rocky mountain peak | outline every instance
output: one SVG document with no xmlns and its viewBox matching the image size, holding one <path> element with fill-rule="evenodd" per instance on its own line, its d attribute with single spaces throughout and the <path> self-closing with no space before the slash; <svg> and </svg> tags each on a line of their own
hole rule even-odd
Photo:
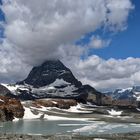
<svg viewBox="0 0 140 140">
<path fill-rule="evenodd" d="M 5 84 L 4 86 L 12 92 L 8 94 L 6 94 L 6 96 L 19 99 L 22 100 L 30 100 L 46 98 L 50 98 L 69 99 L 73 99 L 79 102 L 85 103 L 89 101 L 96 104 L 101 105 L 103 101 L 108 103 L 108 99 L 106 98 L 104 99 L 105 96 L 92 87 L 88 85 L 82 85 L 82 83 L 76 79 L 72 73 L 69 68 L 68 68 L 59 60 L 47 60 L 42 64 L 33 68 L 26 79 L 22 81 L 12 85 Z"/>
<path fill-rule="evenodd" d="M 59 60 L 48 60 L 46 61 L 42 64 L 39 66 L 33 68 L 26 79 L 19 83 L 21 84 L 25 83 L 31 85 L 35 87 L 40 87 L 48 85 L 52 83 L 57 79 L 62 79 L 67 82 L 75 86 L 75 87 L 79 87 L 82 86 L 81 82 L 76 79 L 73 75 L 71 71 Z"/>
</svg>

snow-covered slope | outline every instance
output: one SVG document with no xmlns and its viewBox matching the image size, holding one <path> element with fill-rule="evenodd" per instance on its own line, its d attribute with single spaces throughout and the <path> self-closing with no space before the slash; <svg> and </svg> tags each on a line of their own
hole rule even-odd
<svg viewBox="0 0 140 140">
<path fill-rule="evenodd" d="M 17 95 L 22 93 L 19 91 L 29 91 L 31 87 L 32 86 L 27 85 L 23 85 L 11 84 L 2 84 L 4 83 L 0 84 L 3 85 L 5 87 L 10 91 L 11 91 L 12 94 Z"/>
<path fill-rule="evenodd" d="M 50 96 L 57 97 L 65 97 L 72 96 L 76 93 L 72 92 L 78 89 L 73 85 L 71 85 L 71 84 L 67 82 L 62 79 L 56 79 L 54 82 L 49 85 L 38 88 L 32 88 L 32 93 L 36 95 L 37 96 L 43 97 L 46 96 L 52 97 Z"/>
<path fill-rule="evenodd" d="M 13 95 L 17 96 L 21 96 L 26 94 L 27 96 L 27 94 L 33 97 L 38 98 L 53 97 L 68 97 L 74 95 L 72 96 L 76 95 L 73 91 L 77 90 L 77 89 L 74 85 L 70 85 L 72 84 L 65 81 L 62 79 L 56 79 L 54 82 L 49 85 L 44 86 L 42 87 L 36 88 L 30 85 L 26 84 L 22 85 L 12 84 L 11 85 L 5 84 L 1 84 L 5 87 L 9 90 L 10 90 Z"/>
<path fill-rule="evenodd" d="M 24 114 L 23 119 L 27 120 L 34 119 L 39 119 L 56 120 L 87 120 L 90 118 L 83 118 L 78 116 L 81 114 L 86 114 L 86 113 L 90 114 L 93 112 L 91 111 L 82 111 L 83 108 L 79 104 L 75 106 L 71 106 L 70 109 L 66 110 L 67 109 L 61 109 L 53 107 L 46 107 L 42 106 L 39 108 L 34 107 L 30 106 L 29 107 L 27 102 L 25 102 L 23 103 L 24 109 Z M 75 118 L 73 117 L 71 117 L 71 113 L 74 113 L 75 114 Z M 19 119 L 15 118 L 14 121 L 17 121 L 22 119 Z"/>
<path fill-rule="evenodd" d="M 106 93 L 107 95 L 111 95 L 113 98 L 114 99 L 120 99 L 125 100 L 126 99 L 131 100 L 135 100 L 140 101 L 140 86 L 134 86 L 129 88 L 123 89 L 116 89 L 115 91 Z"/>
</svg>

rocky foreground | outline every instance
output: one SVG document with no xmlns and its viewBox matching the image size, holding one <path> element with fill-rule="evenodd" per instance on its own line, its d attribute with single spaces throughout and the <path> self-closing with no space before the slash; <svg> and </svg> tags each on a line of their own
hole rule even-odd
<svg viewBox="0 0 140 140">
<path fill-rule="evenodd" d="M 26 112 L 25 108 L 29 110 L 30 110 L 31 116 L 32 115 L 36 115 L 36 113 L 31 112 L 31 110 L 33 110 L 34 107 L 36 111 L 37 110 L 40 109 L 44 107 L 55 107 L 61 109 L 68 109 L 72 106 L 76 106 L 77 104 L 76 100 L 70 99 L 37 99 L 32 101 L 28 101 L 21 103 L 21 101 L 17 99 L 12 98 L 4 96 L 0 96 L 0 121 L 11 121 L 16 118 L 17 119 L 24 119 L 25 115 L 28 115 L 29 112 Z M 29 117 L 31 117 L 30 115 Z"/>
<path fill-rule="evenodd" d="M 139 140 L 140 138 L 140 134 L 139 132 L 135 132 L 135 133 L 118 134 L 109 134 L 97 136 L 87 136 L 73 135 L 75 134 L 69 135 L 55 135 L 51 136 L 50 134 L 50 136 L 38 135 L 34 135 L 24 134 L 26 135 L 20 134 L 0 134 L 0 139 L 5 140 L 119 140 L 117 139 L 122 140 Z"/>
<path fill-rule="evenodd" d="M 9 97 L 1 96 L 0 97 L 0 121 L 12 121 L 15 117 L 18 118 L 22 118 L 24 115 L 24 109 L 20 101 L 21 100 L 14 99 Z"/>
<path fill-rule="evenodd" d="M 4 96 L 0 96 L 0 121 L 11 121 L 15 119 L 41 119 L 46 117 L 46 115 L 52 115 L 64 117 L 69 117 L 67 116 L 76 117 L 80 117 L 79 114 L 86 117 L 91 118 L 96 115 L 101 115 L 98 118 L 102 117 L 102 115 L 110 115 L 108 114 L 115 115 L 119 115 L 126 116 L 131 114 L 129 113 L 131 113 L 136 116 L 139 117 L 139 110 L 138 110 L 135 108 L 123 108 L 123 106 L 121 106 L 121 109 L 117 109 L 116 107 L 114 111 L 111 106 L 98 106 L 91 104 L 84 104 L 80 103 L 73 99 L 58 99 L 54 98 L 38 99 L 26 101 L 20 101 L 20 100 Z M 137 123 L 137 118 L 136 121 Z M 87 115 L 88 113 L 88 117 Z"/>
</svg>

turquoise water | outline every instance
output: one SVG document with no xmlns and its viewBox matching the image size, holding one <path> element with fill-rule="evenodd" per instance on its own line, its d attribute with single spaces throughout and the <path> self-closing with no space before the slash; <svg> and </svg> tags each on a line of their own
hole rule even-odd
<svg viewBox="0 0 140 140">
<path fill-rule="evenodd" d="M 113 123 L 97 121 L 73 121 L 67 120 L 69 121 L 59 120 L 55 121 L 43 120 L 19 120 L 21 121 L 14 122 L 10 122 L 0 123 L 0 132 L 16 133 L 23 134 L 41 134 L 48 135 L 57 134 L 64 133 L 62 134 L 69 133 L 77 133 L 83 135 L 105 134 L 112 133 L 122 133 L 131 132 L 140 131 L 140 124 L 124 123 Z"/>
<path fill-rule="evenodd" d="M 8 122 L 0 123 L 0 132 L 16 133 L 25 134 L 29 133 L 36 134 L 40 134 L 49 135 L 59 133 L 65 133 L 81 127 L 81 126 L 89 124 L 88 122 L 78 121 L 56 121 L 40 120 L 19 120 L 21 121 L 13 122 Z M 67 124 L 75 124 L 77 125 L 73 125 L 65 126 L 63 128 L 63 125 Z"/>
</svg>

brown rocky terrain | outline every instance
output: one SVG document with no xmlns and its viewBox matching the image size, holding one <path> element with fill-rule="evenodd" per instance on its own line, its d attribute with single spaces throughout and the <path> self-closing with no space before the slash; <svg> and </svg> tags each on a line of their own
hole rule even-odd
<svg viewBox="0 0 140 140">
<path fill-rule="evenodd" d="M 112 106 L 116 106 L 120 108 L 134 109 L 138 107 L 138 102 L 137 101 L 123 100 L 113 100 L 112 102 Z"/>
<path fill-rule="evenodd" d="M 18 118 L 22 118 L 24 115 L 24 109 L 20 101 L 16 99 L 8 97 L 2 96 L 0 96 L 0 121 L 12 121 L 15 117 Z"/>
<path fill-rule="evenodd" d="M 76 106 L 77 104 L 76 100 L 70 99 L 40 99 L 33 101 L 31 105 L 32 106 L 39 108 L 42 106 L 47 107 L 57 107 L 61 109 L 69 109 L 71 105 L 72 106 Z"/>
</svg>

